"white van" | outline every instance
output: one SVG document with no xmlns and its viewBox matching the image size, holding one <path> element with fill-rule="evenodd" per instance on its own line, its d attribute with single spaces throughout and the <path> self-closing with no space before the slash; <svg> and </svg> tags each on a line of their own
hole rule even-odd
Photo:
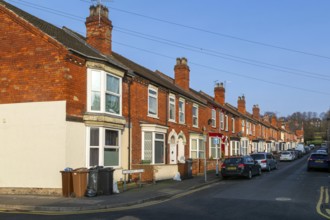
<svg viewBox="0 0 330 220">
<path fill-rule="evenodd" d="M 304 144 L 298 144 L 295 149 L 301 151 L 304 155 L 306 153 L 305 149 Z"/>
</svg>

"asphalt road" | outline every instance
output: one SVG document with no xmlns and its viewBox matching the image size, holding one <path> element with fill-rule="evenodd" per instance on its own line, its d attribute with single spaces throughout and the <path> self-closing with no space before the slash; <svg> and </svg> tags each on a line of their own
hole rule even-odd
<svg viewBox="0 0 330 220">
<path fill-rule="evenodd" d="M 330 210 L 328 189 L 329 185 L 329 173 L 317 171 L 309 172 L 306 171 L 306 164 L 307 156 L 292 162 L 280 162 L 279 169 L 269 172 L 263 172 L 261 176 L 256 176 L 252 180 L 242 179 L 233 179 L 224 180 L 212 185 L 206 189 L 201 190 L 182 197 L 155 204 L 145 204 L 143 208 L 95 213 L 81 215 L 59 216 L 52 216 L 25 214 L 9 214 L 0 213 L 0 219 L 8 220 L 25 219 L 37 220 L 40 219 L 77 219 L 81 220 L 90 219 L 95 220 L 116 219 L 120 220 L 129 219 L 137 220 L 142 219 L 171 219 L 212 219 L 223 220 L 232 219 L 257 220 L 259 219 L 266 220 L 304 219 L 309 220 L 326 219 L 330 219 Z"/>
</svg>

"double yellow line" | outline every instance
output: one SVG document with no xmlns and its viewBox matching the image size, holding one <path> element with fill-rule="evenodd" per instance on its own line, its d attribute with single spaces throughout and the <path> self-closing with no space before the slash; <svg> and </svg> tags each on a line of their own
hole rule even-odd
<svg viewBox="0 0 330 220">
<path fill-rule="evenodd" d="M 322 205 L 329 205 L 329 196 L 328 188 L 323 186 L 321 186 L 320 191 L 320 195 L 319 200 L 317 204 L 316 209 L 317 213 L 327 219 L 330 219 L 330 205 L 329 208 L 329 209 L 322 207 Z"/>
</svg>

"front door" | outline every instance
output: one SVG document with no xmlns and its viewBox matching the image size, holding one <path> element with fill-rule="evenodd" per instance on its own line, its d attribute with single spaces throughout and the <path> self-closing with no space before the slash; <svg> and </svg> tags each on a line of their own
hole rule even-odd
<svg viewBox="0 0 330 220">
<path fill-rule="evenodd" d="M 175 141 L 175 137 L 173 136 L 171 137 L 170 146 L 170 164 L 177 164 L 177 147 Z"/>
</svg>

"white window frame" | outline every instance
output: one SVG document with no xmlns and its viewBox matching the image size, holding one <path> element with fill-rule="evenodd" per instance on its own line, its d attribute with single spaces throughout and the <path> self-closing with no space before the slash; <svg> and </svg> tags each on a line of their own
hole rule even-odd
<svg viewBox="0 0 330 220">
<path fill-rule="evenodd" d="M 228 117 L 229 116 L 225 115 L 225 131 L 228 131 Z"/>
<path fill-rule="evenodd" d="M 179 123 L 181 124 L 185 124 L 185 100 L 181 98 L 179 99 Z M 181 102 L 182 104 L 181 106 L 180 104 Z M 182 114 L 182 118 L 181 116 Z"/>
<path fill-rule="evenodd" d="M 212 123 L 212 127 L 216 127 L 216 110 L 214 109 L 213 108 L 211 113 Z"/>
<path fill-rule="evenodd" d="M 224 113 L 222 112 L 220 112 L 220 117 L 219 115 L 220 119 L 220 129 L 223 130 L 224 130 Z"/>
<path fill-rule="evenodd" d="M 246 121 L 246 134 L 249 135 L 250 133 L 250 122 L 248 121 Z"/>
<path fill-rule="evenodd" d="M 193 159 L 204 159 L 205 155 L 206 157 L 205 141 L 203 136 L 202 138 L 200 135 L 191 135 L 190 138 L 190 142 L 189 157 Z M 195 141 L 196 141 L 196 149 L 192 149 L 192 142 Z M 196 156 L 197 157 L 193 156 L 192 152 L 196 152 Z M 204 157 L 201 157 L 201 153 L 202 155 L 203 153 Z"/>
<path fill-rule="evenodd" d="M 248 153 L 248 139 L 244 138 L 240 141 L 240 147 L 241 145 L 240 150 L 242 152 L 239 152 L 243 155 L 247 155 Z"/>
<path fill-rule="evenodd" d="M 168 111 L 169 111 L 168 113 L 169 117 L 169 121 L 174 122 L 176 121 L 176 98 L 174 94 L 170 94 L 169 97 L 169 107 Z M 171 108 L 173 105 L 173 118 L 171 118 Z"/>
<path fill-rule="evenodd" d="M 243 135 L 245 132 L 245 121 L 243 118 L 241 122 L 241 128 L 242 126 L 241 130 Z"/>
<path fill-rule="evenodd" d="M 230 154 L 231 156 L 235 156 L 239 155 L 239 141 L 235 141 L 237 140 L 233 141 L 230 141 L 231 150 Z"/>
<path fill-rule="evenodd" d="M 89 112 L 104 113 L 108 114 L 121 116 L 122 114 L 122 78 L 117 76 L 117 75 L 101 70 L 87 68 L 87 111 Z M 93 81 L 92 83 L 93 75 L 95 74 L 99 74 L 100 78 L 100 83 L 98 92 L 100 93 L 100 110 L 92 110 L 92 87 Z M 119 98 L 119 113 L 117 113 L 106 111 L 105 105 L 106 103 L 106 94 L 110 94 Z M 106 83 L 107 77 L 108 75 L 117 79 L 118 79 L 119 92 L 118 94 L 110 91 L 107 91 Z"/>
<path fill-rule="evenodd" d="M 193 104 L 192 109 L 192 121 L 193 127 L 199 128 L 198 127 L 198 117 L 199 117 L 198 113 L 199 109 L 197 104 Z M 196 113 L 194 116 L 194 109 L 196 109 Z M 196 120 L 194 120 L 195 118 Z M 196 123 L 194 122 L 196 121 Z"/>
<path fill-rule="evenodd" d="M 165 143 L 166 145 L 165 138 L 166 140 L 167 127 L 151 124 L 145 124 L 141 125 L 142 134 L 141 137 L 141 147 L 142 145 L 141 154 L 141 159 L 143 160 L 147 159 L 145 157 L 145 132 L 148 132 L 152 133 L 152 152 L 151 164 L 164 164 L 166 163 L 165 159 L 166 159 L 165 151 L 166 147 Z M 164 138 L 163 141 L 163 163 L 155 163 L 155 153 L 154 155 L 155 149 L 155 143 L 156 141 L 160 141 L 162 139 L 157 139 L 156 136 L 158 134 L 162 134 Z"/>
<path fill-rule="evenodd" d="M 120 130 L 111 128 L 103 127 L 92 126 L 90 127 L 86 127 L 86 167 L 91 167 L 90 162 L 90 149 L 93 148 L 97 148 L 99 149 L 98 162 L 98 166 L 111 167 L 116 168 L 121 167 L 121 134 Z M 118 163 L 117 165 L 109 166 L 105 166 L 104 163 L 104 150 L 107 149 L 114 149 L 118 150 Z M 118 146 L 115 146 L 105 145 L 106 130 L 109 130 L 118 132 Z M 99 136 L 98 140 L 99 144 L 98 146 L 90 146 L 90 133 L 91 129 L 97 129 L 95 128 L 99 129 Z"/>
<path fill-rule="evenodd" d="M 148 112 L 147 114 L 149 117 L 158 118 L 158 88 L 157 88 L 153 86 L 149 85 L 148 88 Z M 154 98 L 156 100 L 155 113 L 152 113 L 150 108 L 151 108 L 150 103 L 150 98 Z M 153 94 L 149 92 L 152 91 L 156 93 L 157 94 Z"/>
<path fill-rule="evenodd" d="M 221 151 L 221 138 L 217 137 L 210 137 L 209 140 L 209 158 L 213 157 L 211 158 L 216 159 L 220 159 L 221 157 L 222 152 Z M 216 151 L 215 152 L 215 155 L 212 155 L 212 150 Z"/>
<path fill-rule="evenodd" d="M 232 133 L 235 133 L 235 118 L 232 117 Z"/>
</svg>

